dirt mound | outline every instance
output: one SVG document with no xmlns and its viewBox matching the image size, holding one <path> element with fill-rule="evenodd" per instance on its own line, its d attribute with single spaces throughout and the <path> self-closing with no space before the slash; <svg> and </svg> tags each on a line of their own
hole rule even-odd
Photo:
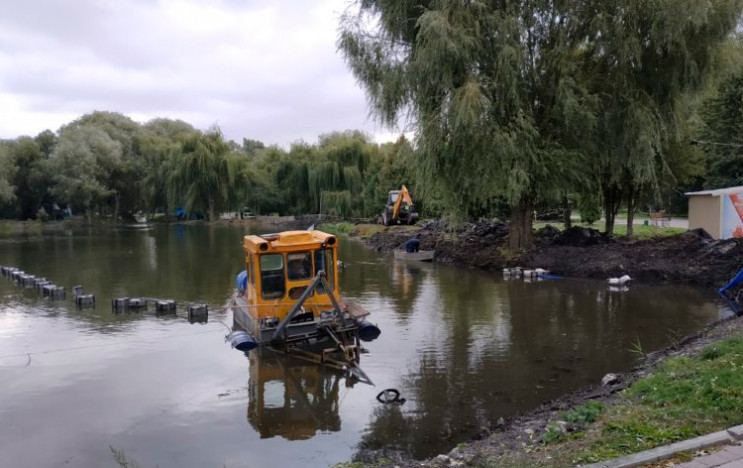
<svg viewBox="0 0 743 468">
<path fill-rule="evenodd" d="M 606 244 L 612 242 L 612 238 L 603 234 L 595 229 L 579 227 L 572 227 L 553 237 L 552 242 L 555 245 L 586 246 L 601 244 Z"/>
<path fill-rule="evenodd" d="M 602 279 L 629 274 L 635 282 L 649 283 L 662 282 L 684 282 L 721 287 L 743 267 L 743 239 L 713 240 L 704 230 L 692 230 L 680 235 L 656 237 L 644 240 L 607 236 L 594 229 L 575 227 L 561 232 L 550 226 L 538 231 L 536 246 L 518 256 L 506 248 L 508 224 L 496 221 L 481 221 L 463 224 L 454 228 L 441 221 L 429 221 L 414 229 L 390 228 L 373 236 L 365 241 L 372 248 L 382 251 L 389 251 L 399 248 L 409 237 L 419 236 L 422 250 L 436 250 L 436 261 L 453 265 L 495 270 L 510 266 L 539 267 L 567 277 L 588 277 Z"/>
</svg>

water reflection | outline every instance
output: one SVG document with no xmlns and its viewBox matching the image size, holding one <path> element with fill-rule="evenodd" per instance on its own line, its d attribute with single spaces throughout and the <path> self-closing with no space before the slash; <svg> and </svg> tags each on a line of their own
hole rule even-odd
<svg viewBox="0 0 743 468">
<path fill-rule="evenodd" d="M 542 402 L 598 380 L 607 372 L 629 370 L 636 360 L 631 348 L 638 341 L 645 350 L 658 349 L 722 316 L 713 292 L 678 286 L 631 286 L 628 291 L 612 291 L 601 281 L 504 281 L 493 274 L 436 265 L 396 262 L 355 242 L 342 240 L 340 256 L 345 265 L 340 279 L 343 296 L 357 299 L 383 331 L 379 339 L 367 344 L 361 365 L 379 387 L 357 385 L 350 389 L 341 375 L 323 367 L 281 357 L 246 358 L 224 343 L 223 316 L 211 314 L 208 323 L 190 325 L 182 307 L 177 316 L 146 312 L 112 313 L 108 300 L 113 297 L 134 296 L 172 298 L 180 304 L 205 301 L 213 311 L 222 307 L 234 288 L 234 277 L 243 267 L 242 235 L 261 230 L 253 226 L 159 226 L 147 232 L 98 229 L 34 239 L 0 241 L 0 264 L 17 266 L 68 287 L 80 283 L 97 297 L 98 308 L 77 311 L 71 301 L 44 301 L 35 293 L 0 281 L 0 356 L 35 352 L 32 365 L 25 367 L 26 355 L 0 362 L 0 420 L 0 466 L 47 466 L 82 453 L 101 456 L 87 464 L 75 458 L 78 466 L 101 466 L 110 461 L 109 445 L 125 448 L 143 467 L 173 463 L 173 446 L 185 464 L 238 466 L 256 453 L 271 454 L 251 459 L 251 466 L 323 466 L 352 458 L 352 448 L 397 447 L 419 457 L 436 455 L 473 436 L 492 421 L 534 408 Z M 404 405 L 380 405 L 374 398 L 381 388 L 397 388 L 407 400 Z M 55 444 L 57 451 L 41 452 L 30 448 Z M 38 353 L 50 349 L 78 349 L 59 353 Z M 306 458 L 322 452 L 323 460 Z"/>
<path fill-rule="evenodd" d="M 462 440 L 469 439 L 498 418 L 512 416 L 515 408 L 529 409 L 582 385 L 596 382 L 604 372 L 629 370 L 633 364 L 632 342 L 638 340 L 645 349 L 659 349 L 684 331 L 693 329 L 720 312 L 706 294 L 695 289 L 667 287 L 636 287 L 624 292 L 609 291 L 604 284 L 584 281 L 504 282 L 487 275 L 469 274 L 466 282 L 460 279 L 461 272 L 439 268 L 431 278 L 430 290 L 424 279 L 417 287 L 422 297 L 434 297 L 433 301 L 419 300 L 411 310 L 395 311 L 409 316 L 410 328 L 418 327 L 423 335 L 412 367 L 401 381 L 402 392 L 409 402 L 403 407 L 383 407 L 374 409 L 359 449 L 398 448 L 419 458 L 432 456 Z M 393 270 L 391 283 L 395 289 L 404 284 L 406 272 L 397 273 Z M 394 281 L 396 273 L 403 281 Z"/>
<path fill-rule="evenodd" d="M 318 431 L 327 432 L 334 432 L 341 430 L 341 418 L 339 412 L 339 387 L 342 380 L 346 380 L 339 373 L 318 365 L 309 364 L 283 356 L 271 355 L 268 351 L 261 354 L 251 351 L 250 367 L 249 399 L 247 417 L 250 424 L 259 434 L 262 439 L 280 436 L 288 440 L 300 440 L 312 438 Z"/>
</svg>

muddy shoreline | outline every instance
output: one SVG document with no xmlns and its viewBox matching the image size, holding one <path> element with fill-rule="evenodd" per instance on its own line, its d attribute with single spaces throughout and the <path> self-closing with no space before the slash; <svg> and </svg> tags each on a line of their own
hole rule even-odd
<svg viewBox="0 0 743 468">
<path fill-rule="evenodd" d="M 448 229 L 445 223 L 438 221 L 428 221 L 416 229 L 397 230 L 393 228 L 379 232 L 363 240 L 366 245 L 378 251 L 388 252 L 397 248 L 412 236 L 419 236 L 422 250 L 435 250 L 436 261 L 456 266 L 499 271 L 507 267 L 543 268 L 556 275 L 578 278 L 604 279 L 629 274 L 635 283 L 686 282 L 702 286 L 721 287 L 743 267 L 743 239 L 713 240 L 703 231 L 695 230 L 676 235 L 662 236 L 640 240 L 624 237 L 608 237 L 593 229 L 573 228 L 561 232 L 549 226 L 536 233 L 534 247 L 524 252 L 511 253 L 506 247 L 508 225 L 500 222 L 487 222 L 469 223 L 455 229 Z"/>
<path fill-rule="evenodd" d="M 482 222 L 466 224 L 454 231 L 440 221 L 426 222 L 416 229 L 387 229 L 362 240 L 366 245 L 378 251 L 386 252 L 394 250 L 411 237 L 418 236 L 423 250 L 436 250 L 436 261 L 456 266 L 491 270 L 500 274 L 502 268 L 517 266 L 550 270 L 552 274 L 568 277 L 602 279 L 628 274 L 638 283 L 682 282 L 716 289 L 722 286 L 743 267 L 743 239 L 719 241 L 711 239 L 702 231 L 692 231 L 682 234 L 641 240 L 609 237 L 591 229 L 575 228 L 562 232 L 548 227 L 537 233 L 535 246 L 528 251 L 510 255 L 505 247 L 508 225 L 498 222 Z M 608 386 L 596 385 L 577 390 L 529 411 L 504 420 L 493 421 L 472 441 L 458 446 L 449 453 L 427 460 L 413 460 L 393 448 L 374 451 L 359 450 L 353 460 L 364 465 L 411 467 L 482 466 L 507 466 L 522 453 L 542 450 L 548 458 L 550 449 L 540 444 L 548 422 L 556 420 L 561 413 L 592 400 L 611 405 L 619 392 L 645 376 L 669 357 L 695 355 L 709 344 L 729 337 L 743 334 L 743 321 L 735 316 L 709 325 L 699 332 L 680 340 L 673 346 L 648 354 L 643 363 L 632 371 L 618 375 L 618 382 Z"/>
</svg>

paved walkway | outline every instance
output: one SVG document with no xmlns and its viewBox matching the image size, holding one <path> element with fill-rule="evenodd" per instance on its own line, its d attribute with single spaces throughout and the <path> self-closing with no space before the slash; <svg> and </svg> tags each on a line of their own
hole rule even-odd
<svg viewBox="0 0 743 468">
<path fill-rule="evenodd" d="M 709 455 L 698 457 L 688 462 L 674 466 L 674 468 L 710 468 L 714 467 L 727 468 L 743 468 L 743 445 L 729 445 L 723 449 L 715 452 Z"/>
</svg>

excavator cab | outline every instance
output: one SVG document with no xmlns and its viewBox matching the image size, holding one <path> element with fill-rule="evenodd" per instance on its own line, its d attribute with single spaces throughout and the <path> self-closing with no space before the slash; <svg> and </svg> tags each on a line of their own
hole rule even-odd
<svg viewBox="0 0 743 468">
<path fill-rule="evenodd" d="M 403 185 L 401 190 L 393 190 L 388 192 L 388 199 L 384 210 L 378 218 L 378 223 L 388 226 L 395 224 L 403 224 L 412 225 L 418 220 L 419 216 L 415 209 L 407 188 Z"/>
</svg>

